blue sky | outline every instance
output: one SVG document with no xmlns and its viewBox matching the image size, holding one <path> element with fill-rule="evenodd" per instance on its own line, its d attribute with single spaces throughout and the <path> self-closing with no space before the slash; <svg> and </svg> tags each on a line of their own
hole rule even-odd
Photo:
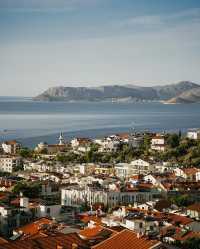
<svg viewBox="0 0 200 249">
<path fill-rule="evenodd" d="M 157 84 L 173 83 L 182 80 L 189 80 L 200 83 L 199 67 L 200 63 L 200 1 L 186 0 L 82 0 L 0 0 L 0 75 L 1 95 L 15 95 L 34 96 L 49 87 L 58 85 L 73 86 L 90 86 L 106 84 L 134 84 L 147 86 Z"/>
</svg>

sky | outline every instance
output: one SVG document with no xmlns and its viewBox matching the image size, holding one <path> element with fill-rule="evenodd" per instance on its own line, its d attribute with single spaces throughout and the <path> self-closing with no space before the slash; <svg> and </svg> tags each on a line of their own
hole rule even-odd
<svg viewBox="0 0 200 249">
<path fill-rule="evenodd" d="M 113 84 L 130 84 L 146 86 L 169 84 L 184 80 L 200 83 L 200 0 L 194 0 L 61 0 L 0 0 L 0 78 L 1 96 L 36 96 L 48 88 L 55 86 L 93 86 Z"/>
</svg>

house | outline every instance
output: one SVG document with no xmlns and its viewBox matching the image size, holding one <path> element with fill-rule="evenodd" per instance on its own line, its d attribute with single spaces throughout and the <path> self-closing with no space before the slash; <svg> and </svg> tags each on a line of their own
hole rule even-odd
<svg viewBox="0 0 200 249">
<path fill-rule="evenodd" d="M 93 173 L 94 173 L 95 169 L 95 165 L 93 163 L 90 163 L 86 164 L 80 164 L 79 166 L 79 170 L 80 174 L 85 175 L 89 175 Z"/>
<path fill-rule="evenodd" d="M 74 151 L 83 152 L 83 153 L 89 151 L 92 143 L 92 140 L 88 138 L 75 138 L 71 140 L 71 145 Z"/>
<path fill-rule="evenodd" d="M 99 152 L 115 152 L 119 149 L 119 145 L 120 146 L 122 142 L 118 136 L 116 135 L 112 135 L 108 137 L 103 138 L 105 139 L 99 140 L 95 140 L 95 144 L 96 143 L 100 145 Z"/>
<path fill-rule="evenodd" d="M 20 150 L 21 146 L 22 145 L 15 140 L 10 140 L 12 141 L 6 141 L 2 143 L 2 148 L 4 152 L 4 153 L 9 154 L 15 154 Z"/>
<path fill-rule="evenodd" d="M 174 170 L 175 174 L 177 177 L 181 177 L 188 181 L 200 181 L 200 171 L 199 169 L 194 167 L 189 167 L 191 168 L 175 168 Z"/>
<path fill-rule="evenodd" d="M 36 211 L 38 211 L 36 216 L 39 217 L 48 217 L 55 218 L 59 217 L 61 209 L 61 205 L 56 203 L 53 201 L 48 201 L 42 200 L 39 204 L 38 210 Z"/>
<path fill-rule="evenodd" d="M 166 148 L 165 143 L 165 139 L 164 135 L 156 134 L 156 136 L 153 136 L 151 140 L 151 150 L 160 151 L 162 152 L 165 151 L 165 146 Z"/>
<path fill-rule="evenodd" d="M 28 222 L 30 222 L 31 218 L 31 214 L 29 213 L 21 213 L 19 208 L 13 207 L 15 206 L 10 206 L 5 204 L 1 204 L 0 207 L 0 233 L 5 236 L 11 236 L 14 228 L 19 227 L 19 226 Z"/>
<path fill-rule="evenodd" d="M 65 151 L 66 149 L 66 145 L 64 144 L 48 144 L 45 142 L 41 142 L 36 146 L 35 151 L 39 153 L 55 154 L 56 154 L 56 153 Z"/>
<path fill-rule="evenodd" d="M 200 129 L 191 129 L 187 131 L 187 138 L 195 140 L 200 139 Z"/>
<path fill-rule="evenodd" d="M 0 171 L 5 172 L 11 173 L 15 171 L 17 168 L 18 167 L 22 165 L 22 162 L 20 157 L 10 156 L 0 156 Z"/>
<path fill-rule="evenodd" d="M 114 235 L 100 243 L 96 245 L 91 247 L 91 249 L 123 249 L 157 249 L 162 248 L 162 243 L 157 240 L 152 240 L 147 238 L 149 237 L 141 236 L 141 235 L 127 229 L 126 229 Z"/>
<path fill-rule="evenodd" d="M 95 174 L 98 175 L 107 175 L 107 176 L 115 174 L 114 173 L 114 166 L 111 164 L 99 163 L 101 164 L 97 164 L 95 167 Z"/>
<path fill-rule="evenodd" d="M 129 137 L 129 146 L 134 149 L 136 149 L 140 147 L 143 143 L 144 139 L 144 136 L 140 134 L 134 133 L 135 134 L 131 134 Z"/>
<path fill-rule="evenodd" d="M 186 214 L 192 218 L 194 218 L 198 220 L 200 219 L 200 203 L 197 203 L 193 204 L 187 207 L 186 210 Z"/>
<path fill-rule="evenodd" d="M 41 172 L 49 172 L 53 169 L 52 168 L 51 162 L 46 161 L 46 162 L 43 160 L 34 162 L 30 161 L 25 161 L 24 164 L 24 170 L 27 170 Z"/>
<path fill-rule="evenodd" d="M 125 179 L 132 176 L 132 168 L 130 164 L 126 163 L 117 163 L 119 164 L 115 164 L 114 168 L 115 170 L 115 175 L 120 178 L 123 179 Z"/>
<path fill-rule="evenodd" d="M 131 213 L 123 219 L 124 225 L 127 229 L 132 230 L 137 233 L 140 233 L 144 235 L 157 234 L 158 236 L 159 232 L 159 223 L 154 217 L 150 216 L 141 216 L 141 214 L 137 213 Z"/>
<path fill-rule="evenodd" d="M 136 159 L 138 160 L 135 160 L 130 163 L 131 165 L 132 170 L 132 174 L 141 174 L 146 175 L 150 173 L 155 171 L 155 163 L 153 162 L 148 162 L 141 159 Z"/>
<path fill-rule="evenodd" d="M 118 138 L 122 143 L 127 144 L 129 143 L 130 135 L 129 133 L 120 133 L 116 134 L 116 138 L 117 136 Z"/>
<path fill-rule="evenodd" d="M 58 139 L 58 144 L 48 144 L 45 142 L 41 142 L 36 146 L 35 151 L 39 153 L 53 154 L 57 154 L 56 153 L 65 151 L 67 148 L 67 144 L 66 144 L 62 133 L 60 133 L 60 135 Z"/>
</svg>

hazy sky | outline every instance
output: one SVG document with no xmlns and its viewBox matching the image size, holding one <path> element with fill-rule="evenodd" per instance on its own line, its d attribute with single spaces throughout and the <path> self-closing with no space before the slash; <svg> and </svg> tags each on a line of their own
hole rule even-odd
<svg viewBox="0 0 200 249">
<path fill-rule="evenodd" d="M 0 0 L 0 82 L 1 90 L 0 95 L 11 95 L 34 96 L 51 86 L 82 86 L 108 84 L 131 84 L 146 85 L 172 83 L 182 80 L 189 80 L 200 83 L 200 0 L 195 0 Z"/>
</svg>

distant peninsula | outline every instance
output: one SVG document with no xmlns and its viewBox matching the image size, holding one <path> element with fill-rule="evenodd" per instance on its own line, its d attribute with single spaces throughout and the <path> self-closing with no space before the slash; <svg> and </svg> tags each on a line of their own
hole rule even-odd
<svg viewBox="0 0 200 249">
<path fill-rule="evenodd" d="M 54 87 L 48 89 L 41 94 L 33 98 L 33 100 L 38 101 L 64 101 L 68 102 L 89 101 L 130 102 L 160 101 L 168 104 L 183 103 L 191 103 L 200 102 L 200 85 L 189 81 L 183 81 L 173 84 L 169 84 L 162 86 L 157 86 L 147 87 L 132 85 L 108 85 L 96 87 L 66 87 L 62 86 Z"/>
</svg>

